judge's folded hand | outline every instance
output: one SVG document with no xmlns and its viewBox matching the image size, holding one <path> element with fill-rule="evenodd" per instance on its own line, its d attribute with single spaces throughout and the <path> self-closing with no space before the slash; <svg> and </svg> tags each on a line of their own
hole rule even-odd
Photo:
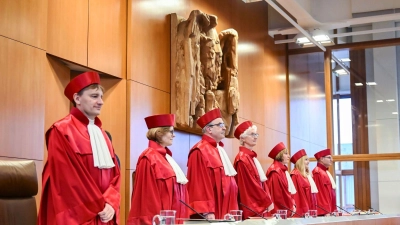
<svg viewBox="0 0 400 225">
<path fill-rule="evenodd" d="M 214 213 L 210 213 L 205 216 L 208 220 L 215 220 L 215 214 Z"/>
<path fill-rule="evenodd" d="M 104 208 L 103 211 L 99 212 L 98 214 L 100 218 L 103 223 L 106 223 L 113 219 L 115 212 L 115 211 L 111 205 L 107 203 L 106 203 Z"/>
</svg>

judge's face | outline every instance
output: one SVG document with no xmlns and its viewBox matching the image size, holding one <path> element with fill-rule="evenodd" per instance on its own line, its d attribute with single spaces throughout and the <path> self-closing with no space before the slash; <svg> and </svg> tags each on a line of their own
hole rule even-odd
<svg viewBox="0 0 400 225">
<path fill-rule="evenodd" d="M 83 91 L 82 95 L 78 95 L 76 92 L 73 97 L 76 104 L 76 108 L 77 108 L 90 119 L 93 119 L 100 114 L 101 108 L 104 103 L 102 97 L 103 99 L 103 93 L 101 89 L 99 88 L 95 88 L 97 89 L 88 89 Z"/>
<path fill-rule="evenodd" d="M 307 155 L 303 156 L 305 157 L 304 160 L 305 168 L 308 169 L 309 169 L 309 159 Z"/>
<path fill-rule="evenodd" d="M 321 162 L 326 168 L 327 166 L 327 168 L 331 166 L 333 162 L 333 159 L 331 155 L 326 155 L 328 156 L 321 157 L 320 163 Z"/>
<path fill-rule="evenodd" d="M 257 144 L 257 141 L 259 134 L 255 132 L 254 128 L 250 129 L 249 130 L 244 138 L 242 138 L 243 144 L 243 146 L 251 149 L 253 147 Z"/>
<path fill-rule="evenodd" d="M 282 163 L 286 165 L 288 165 L 288 164 L 290 160 L 290 156 L 287 150 L 285 150 L 283 154 L 282 161 L 283 159 Z"/>
<path fill-rule="evenodd" d="M 160 144 L 161 145 L 165 147 L 170 146 L 173 144 L 173 140 L 175 136 L 174 133 L 174 128 L 172 126 L 168 129 L 170 130 L 167 132 L 161 137 Z"/>
<path fill-rule="evenodd" d="M 216 142 L 220 142 L 225 136 L 225 132 L 226 128 L 222 119 L 223 118 L 217 118 L 210 123 L 207 128 L 207 132 Z"/>
</svg>

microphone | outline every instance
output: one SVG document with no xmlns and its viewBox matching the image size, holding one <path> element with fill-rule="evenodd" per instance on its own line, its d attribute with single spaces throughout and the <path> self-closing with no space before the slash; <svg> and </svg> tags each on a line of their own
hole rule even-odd
<svg viewBox="0 0 400 225">
<path fill-rule="evenodd" d="M 330 214 L 332 213 L 328 211 L 322 207 L 316 204 L 314 205 L 316 206 L 324 211 L 328 214 Z"/>
<path fill-rule="evenodd" d="M 351 213 L 341 207 L 336 205 L 338 208 L 347 213 L 351 215 L 353 215 Z"/>
<path fill-rule="evenodd" d="M 244 203 L 238 203 L 241 205 L 246 208 L 260 217 L 266 220 L 269 220 L 263 216 L 255 211 L 249 207 L 243 204 Z"/>
<path fill-rule="evenodd" d="M 369 206 L 369 208 L 381 214 L 382 215 L 384 214 L 375 209 Z"/>
<path fill-rule="evenodd" d="M 291 212 L 292 212 L 292 215 L 289 217 L 293 217 L 294 214 L 298 215 L 300 218 L 303 217 L 294 211 L 290 209 L 282 204 L 280 204 L 280 205 Z"/>
<path fill-rule="evenodd" d="M 204 216 L 200 213 L 198 212 L 193 208 L 183 201 L 182 200 L 178 200 L 187 207 L 191 209 L 193 211 L 198 215 L 199 215 L 208 222 L 211 223 L 213 223 L 209 220 Z"/>
</svg>

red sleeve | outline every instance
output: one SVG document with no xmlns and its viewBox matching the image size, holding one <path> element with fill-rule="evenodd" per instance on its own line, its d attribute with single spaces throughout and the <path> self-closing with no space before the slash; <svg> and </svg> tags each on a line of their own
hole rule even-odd
<svg viewBox="0 0 400 225">
<path fill-rule="evenodd" d="M 276 172 L 271 172 L 269 177 L 267 181 L 268 187 L 271 193 L 271 198 L 274 204 L 274 208 L 271 212 L 271 214 L 277 213 L 275 212 L 280 209 L 287 210 L 286 208 L 292 209 L 294 200 L 293 200 L 292 196 L 287 189 L 287 188 L 282 185 L 280 179 L 280 175 Z M 291 213 L 288 209 L 288 215 L 292 214 Z"/>
<path fill-rule="evenodd" d="M 200 150 L 193 150 L 189 156 L 188 163 L 188 174 L 187 176 L 189 181 L 187 185 L 189 196 L 190 202 L 190 206 L 200 213 L 215 213 L 215 204 L 212 178 L 209 171 L 210 170 L 206 165 L 202 157 Z M 193 211 L 191 214 L 195 214 Z"/>
<path fill-rule="evenodd" d="M 327 189 L 327 185 L 325 184 L 323 175 L 321 173 L 317 172 L 318 173 L 313 173 L 313 178 L 317 187 L 318 191 L 317 195 L 316 193 L 317 198 L 318 206 L 317 205 L 318 215 L 324 215 L 328 213 L 329 213 L 331 205 L 330 202 L 330 190 Z M 323 209 L 319 208 L 322 207 Z"/>
<path fill-rule="evenodd" d="M 162 206 L 161 205 L 160 192 L 157 186 L 157 181 L 152 168 L 151 164 L 147 158 L 142 158 L 139 162 L 136 169 L 135 179 L 135 183 L 133 189 L 131 205 L 131 209 L 129 213 L 128 220 L 128 225 L 139 225 L 144 224 L 151 225 L 153 216 L 159 214 Z"/>
<path fill-rule="evenodd" d="M 53 128 L 50 132 L 48 142 L 48 159 L 47 164 L 43 173 L 43 194 L 52 200 L 56 224 L 81 224 L 91 220 L 96 217 L 98 213 L 104 209 L 105 203 L 105 199 L 80 158 L 73 150 L 66 139 L 57 128 Z M 41 206 L 47 203 L 42 201 Z"/>
<path fill-rule="evenodd" d="M 308 212 L 309 208 L 308 205 L 308 201 L 306 198 L 304 191 L 305 191 L 303 186 L 301 183 L 301 179 L 303 179 L 303 178 L 299 176 L 302 176 L 297 174 L 293 174 L 292 173 L 291 178 L 297 191 L 296 192 L 294 195 L 292 195 L 296 204 L 296 213 L 300 215 L 294 215 L 294 217 L 304 216 L 303 215 L 303 214 Z"/>
<path fill-rule="evenodd" d="M 256 181 L 253 175 L 242 161 L 238 161 L 236 164 L 237 175 L 236 176 L 237 183 L 239 190 L 239 196 L 240 202 L 249 207 L 261 215 L 272 203 L 269 194 L 264 191 L 260 181 Z M 249 216 L 253 216 L 254 213 L 245 208 L 241 208 L 244 210 L 243 215 L 245 220 Z"/>
</svg>

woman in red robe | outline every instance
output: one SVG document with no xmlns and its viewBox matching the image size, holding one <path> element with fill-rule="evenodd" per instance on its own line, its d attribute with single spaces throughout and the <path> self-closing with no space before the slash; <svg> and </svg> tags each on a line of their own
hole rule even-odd
<svg viewBox="0 0 400 225">
<path fill-rule="evenodd" d="M 174 114 L 165 114 L 146 117 L 145 120 L 148 128 L 147 137 L 149 140 L 148 148 L 139 156 L 136 169 L 135 180 L 133 186 L 131 206 L 128 218 L 128 225 L 150 225 L 154 216 L 160 213 L 160 210 L 176 210 L 175 218 L 188 218 L 188 213 L 187 209 L 179 200 L 188 202 L 188 193 L 185 185 L 188 181 L 182 171 L 177 164 L 172 158 L 172 152 L 166 147 L 172 145 L 175 136 L 173 126 L 175 119 Z"/>
<path fill-rule="evenodd" d="M 263 213 L 271 210 L 274 206 L 272 202 L 269 190 L 266 184 L 267 179 L 260 163 L 257 158 L 257 153 L 253 149 L 257 142 L 258 137 L 257 128 L 251 121 L 246 121 L 238 125 L 235 130 L 234 135 L 240 142 L 239 152 L 236 157 L 234 163 L 234 167 L 237 172 L 235 178 L 239 191 L 239 206 L 242 211 L 243 209 L 243 219 L 247 219 L 250 217 L 256 217 L 263 214 Z M 259 214 L 258 215 L 246 208 L 246 206 Z M 245 204 L 244 208 L 241 204 Z"/>
<path fill-rule="evenodd" d="M 309 159 L 304 149 L 302 149 L 297 152 L 291 157 L 291 162 L 295 165 L 295 169 L 293 169 L 291 173 L 291 177 L 296 188 L 297 192 L 294 197 L 296 204 L 296 213 L 295 217 L 303 216 L 310 210 L 316 210 L 316 205 L 317 203 L 316 198 L 316 194 L 318 191 L 309 171 Z"/>
<path fill-rule="evenodd" d="M 268 179 L 267 181 L 268 187 L 271 193 L 271 197 L 274 204 L 274 209 L 271 210 L 271 214 L 275 214 L 279 210 L 287 210 L 288 217 L 293 216 L 296 211 L 296 207 L 294 199 L 292 195 L 296 193 L 295 188 L 288 172 L 287 164 L 289 163 L 290 157 L 289 153 L 284 144 L 280 141 L 270 152 L 268 156 L 274 160 L 273 164 L 269 167 L 266 174 Z"/>
</svg>

